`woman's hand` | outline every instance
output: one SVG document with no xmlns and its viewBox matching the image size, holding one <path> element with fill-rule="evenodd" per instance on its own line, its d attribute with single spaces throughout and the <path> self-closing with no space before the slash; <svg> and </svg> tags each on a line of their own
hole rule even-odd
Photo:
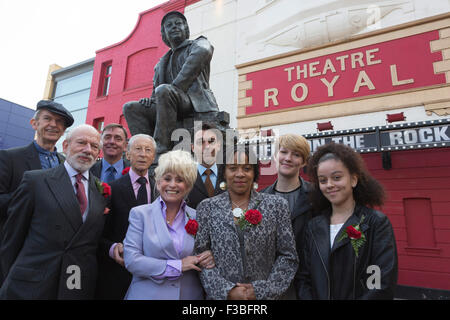
<svg viewBox="0 0 450 320">
<path fill-rule="evenodd" d="M 197 255 L 198 260 L 198 264 L 199 264 L 201 268 L 205 268 L 210 269 L 215 267 L 215 263 L 213 255 L 211 251 L 209 250 L 207 250 Z"/>
<path fill-rule="evenodd" d="M 124 249 L 123 248 L 123 244 L 121 243 L 117 243 L 113 250 L 114 259 L 116 262 L 117 263 L 123 267 L 125 266 L 124 264 L 123 253 Z"/>
<path fill-rule="evenodd" d="M 199 258 L 196 256 L 188 256 L 182 259 L 182 272 L 183 272 L 194 269 L 193 270 L 201 271 L 201 270 L 196 264 L 200 263 L 199 262 Z"/>
</svg>

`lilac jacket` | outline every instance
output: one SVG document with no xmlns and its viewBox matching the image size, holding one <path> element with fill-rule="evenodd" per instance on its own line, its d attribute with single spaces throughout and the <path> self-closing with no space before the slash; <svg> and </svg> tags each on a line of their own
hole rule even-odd
<svg viewBox="0 0 450 320">
<path fill-rule="evenodd" d="M 177 253 L 162 215 L 160 201 L 155 201 L 151 204 L 143 205 L 132 208 L 129 215 L 129 225 L 124 242 L 124 259 L 126 268 L 133 276 L 132 281 L 125 297 L 126 300 L 194 300 L 203 299 L 204 295 L 197 270 L 184 271 L 181 276 L 174 280 L 153 278 L 164 273 L 168 260 L 180 259 L 193 254 L 194 237 L 186 232 L 181 256 Z M 197 212 L 186 205 L 185 211 L 194 220 Z M 187 215 L 185 220 L 187 224 Z"/>
</svg>

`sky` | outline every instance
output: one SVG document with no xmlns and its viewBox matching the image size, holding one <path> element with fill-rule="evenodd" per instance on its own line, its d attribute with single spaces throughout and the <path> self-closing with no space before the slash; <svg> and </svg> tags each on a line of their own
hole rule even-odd
<svg viewBox="0 0 450 320">
<path fill-rule="evenodd" d="M 119 42 L 127 37 L 135 27 L 140 13 L 168 1 L 166 0 L 131 0 L 127 1 L 111 0 L 0 0 L 0 98 L 34 109 L 37 103 L 43 97 L 46 80 L 50 64 L 55 64 L 64 67 L 95 57 L 95 51 Z"/>
</svg>

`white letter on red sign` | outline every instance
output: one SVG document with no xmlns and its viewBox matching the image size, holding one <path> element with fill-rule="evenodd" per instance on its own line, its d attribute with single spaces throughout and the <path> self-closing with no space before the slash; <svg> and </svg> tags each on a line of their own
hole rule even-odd
<svg viewBox="0 0 450 320">
<path fill-rule="evenodd" d="M 307 97 L 308 93 L 308 87 L 303 83 L 298 83 L 294 85 L 291 90 L 291 95 L 292 99 L 296 102 L 300 102 L 304 101 Z M 301 87 L 303 92 L 302 96 L 300 97 L 297 96 L 297 90 L 300 86 Z"/>
<path fill-rule="evenodd" d="M 276 88 L 272 88 L 264 90 L 264 107 L 269 107 L 269 100 L 271 100 L 274 106 L 278 106 L 279 104 L 278 99 L 277 101 L 278 89 Z"/>
<path fill-rule="evenodd" d="M 398 80 L 397 66 L 395 65 L 390 65 L 391 77 L 393 87 L 394 86 L 398 86 L 407 84 L 414 83 L 414 79 Z"/>
<path fill-rule="evenodd" d="M 325 78 L 321 78 L 320 80 L 327 86 L 328 90 L 328 97 L 332 97 L 334 96 L 334 92 L 333 88 L 336 82 L 339 78 L 341 76 L 337 75 L 336 75 L 331 82 L 327 82 L 329 81 Z"/>
<path fill-rule="evenodd" d="M 353 92 L 355 93 L 359 92 L 361 86 L 367 86 L 370 90 L 374 90 L 375 88 L 375 87 L 369 77 L 365 71 L 360 71 L 358 77 L 355 87 Z"/>
</svg>

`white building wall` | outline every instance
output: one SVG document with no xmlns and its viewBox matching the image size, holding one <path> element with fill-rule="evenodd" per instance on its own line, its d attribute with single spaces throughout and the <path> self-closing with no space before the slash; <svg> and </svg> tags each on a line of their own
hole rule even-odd
<svg viewBox="0 0 450 320">
<path fill-rule="evenodd" d="M 219 104 L 220 109 L 229 113 L 232 127 L 237 127 L 238 78 L 236 65 L 304 48 L 312 47 L 335 41 L 343 40 L 352 36 L 444 13 L 450 11 L 450 0 L 300 0 L 203 0 L 185 8 L 185 14 L 189 22 L 192 39 L 202 35 L 206 36 L 215 48 L 213 59 L 211 65 L 211 75 L 210 84 Z M 333 119 L 323 119 L 302 123 L 297 123 L 275 127 L 283 132 L 297 132 L 303 134 L 317 132 L 316 123 L 331 120 L 336 130 L 352 127 L 373 126 L 386 124 L 386 112 L 378 112 L 371 114 L 365 114 Z M 440 117 L 427 115 L 421 106 L 399 109 L 388 113 L 405 112 L 407 122 L 413 121 L 432 120 Z"/>
</svg>

